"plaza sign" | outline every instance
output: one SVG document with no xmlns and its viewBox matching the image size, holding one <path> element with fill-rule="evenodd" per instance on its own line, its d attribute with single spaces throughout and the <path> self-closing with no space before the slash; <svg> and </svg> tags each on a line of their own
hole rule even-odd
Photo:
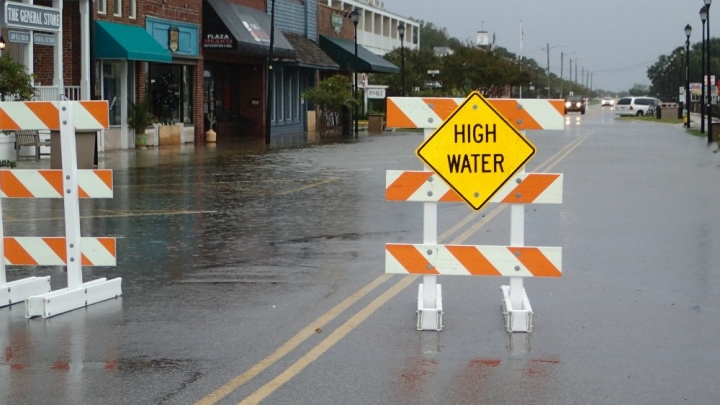
<svg viewBox="0 0 720 405">
<path fill-rule="evenodd" d="M 62 20 L 60 10 L 55 8 L 31 5 L 20 3 L 7 1 L 5 4 L 5 25 L 9 27 L 33 30 L 57 32 L 61 30 L 62 26 Z"/>
</svg>

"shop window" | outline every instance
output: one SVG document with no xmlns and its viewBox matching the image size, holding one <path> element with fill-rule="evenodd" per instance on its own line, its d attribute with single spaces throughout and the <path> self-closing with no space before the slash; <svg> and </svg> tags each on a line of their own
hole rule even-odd
<svg viewBox="0 0 720 405">
<path fill-rule="evenodd" d="M 102 66 L 103 88 L 103 99 L 107 100 L 109 109 L 109 124 L 112 126 L 121 124 L 121 104 L 124 98 L 123 95 L 123 90 L 121 87 L 121 62 L 104 62 Z"/>
<path fill-rule="evenodd" d="M 152 101 L 153 113 L 160 123 L 179 123 L 192 124 L 194 119 L 193 108 L 194 70 L 193 66 L 150 63 L 149 86 Z"/>
<path fill-rule="evenodd" d="M 98 13 L 101 14 L 106 14 L 107 4 L 107 0 L 98 0 Z"/>
<path fill-rule="evenodd" d="M 285 111 L 284 119 L 289 122 L 292 118 L 293 106 L 292 95 L 293 97 L 292 84 L 292 80 L 293 76 L 291 72 L 287 71 L 284 71 L 284 84 L 283 88 L 284 98 L 284 113 Z"/>
</svg>

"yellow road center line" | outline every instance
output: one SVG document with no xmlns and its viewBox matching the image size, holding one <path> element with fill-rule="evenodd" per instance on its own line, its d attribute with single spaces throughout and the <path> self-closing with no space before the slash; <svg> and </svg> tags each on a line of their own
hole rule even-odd
<svg viewBox="0 0 720 405">
<path fill-rule="evenodd" d="M 316 334 L 316 329 L 324 326 L 335 318 L 352 305 L 390 278 L 391 274 L 383 274 L 341 302 L 301 330 L 274 352 L 256 364 L 250 369 L 236 377 L 196 403 L 196 405 L 209 405 L 214 404 L 250 380 L 275 363 L 310 337 Z"/>
<path fill-rule="evenodd" d="M 417 274 L 404 277 L 398 282 L 352 317 L 317 345 L 309 352 L 279 375 L 242 401 L 240 405 L 257 404 L 296 375 L 350 332 L 379 308 L 418 278 Z M 325 325 L 338 316 L 351 305 L 388 279 L 390 274 L 383 274 L 354 294 L 344 300 L 329 311 L 303 329 L 274 352 L 244 372 L 199 401 L 194 405 L 212 405 L 219 401 L 275 363 L 303 342 L 316 333 L 316 329 Z M 474 231 L 464 233 L 450 243 L 461 243 L 501 212 L 507 205 L 499 205 L 477 224 L 473 226 Z M 558 163 L 589 136 L 572 142 L 563 148 L 542 164 L 549 165 L 555 158 L 562 155 L 551 167 Z M 438 238 L 439 242 L 444 240 L 459 227 L 455 226 Z M 461 222 L 462 226 L 475 217 L 479 212 L 474 212 Z M 321 184 L 330 181 L 326 181 L 314 184 Z M 300 189 L 315 186 L 310 185 Z M 543 170 L 538 166 L 538 171 Z M 297 189 L 289 192 L 300 191 Z"/>
<path fill-rule="evenodd" d="M 333 177 L 328 179 L 311 184 L 290 190 L 282 192 L 274 193 L 276 195 L 285 195 L 293 193 L 304 190 L 310 188 L 315 187 L 332 182 L 336 181 L 339 179 L 337 177 Z"/>
<path fill-rule="evenodd" d="M 259 389 L 239 403 L 239 405 L 248 405 L 257 404 L 299 373 L 358 326 L 372 314 L 409 285 L 416 280 L 419 276 L 405 276 L 398 283 L 394 285 L 345 322 L 294 364 L 289 367 L 283 372 Z"/>
</svg>

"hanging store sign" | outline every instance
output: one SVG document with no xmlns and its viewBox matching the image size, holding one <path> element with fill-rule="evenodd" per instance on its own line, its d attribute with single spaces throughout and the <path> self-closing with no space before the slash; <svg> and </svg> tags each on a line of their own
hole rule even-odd
<svg viewBox="0 0 720 405">
<path fill-rule="evenodd" d="M 51 34 L 34 33 L 34 44 L 39 45 L 51 46 L 55 46 L 57 43 L 57 39 L 55 35 Z"/>
<path fill-rule="evenodd" d="M 55 8 L 32 5 L 9 1 L 5 3 L 5 25 L 9 27 L 33 30 L 59 32 L 62 27 L 62 20 L 60 10 Z"/>
<path fill-rule="evenodd" d="M 25 31 L 19 31 L 9 30 L 8 33 L 8 39 L 10 42 L 17 43 L 29 44 L 30 42 L 30 33 Z"/>
</svg>

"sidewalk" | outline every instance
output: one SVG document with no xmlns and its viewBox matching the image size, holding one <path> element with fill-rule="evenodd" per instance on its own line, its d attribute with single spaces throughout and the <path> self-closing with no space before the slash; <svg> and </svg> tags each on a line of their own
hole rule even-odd
<svg viewBox="0 0 720 405">
<path fill-rule="evenodd" d="M 318 133 L 302 133 L 304 134 L 282 135 L 273 138 L 270 145 L 266 145 L 263 139 L 248 139 L 226 140 L 215 143 L 191 143 L 131 149 L 118 149 L 98 153 L 98 169 L 124 170 L 131 167 L 155 167 L 168 164 L 199 162 L 224 156 L 247 154 L 259 154 L 288 147 L 312 144 L 350 142 L 354 140 L 332 135 L 320 140 Z M 17 169 L 50 169 L 50 156 L 43 156 L 40 161 L 24 160 L 17 162 Z M 365 128 L 360 128 L 359 137 L 369 136 Z"/>
</svg>

